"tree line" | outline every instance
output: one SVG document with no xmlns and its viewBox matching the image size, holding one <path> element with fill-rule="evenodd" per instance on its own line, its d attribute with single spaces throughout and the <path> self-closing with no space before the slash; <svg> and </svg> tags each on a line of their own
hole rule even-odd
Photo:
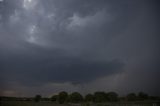
<svg viewBox="0 0 160 106">
<path fill-rule="evenodd" d="M 61 104 L 68 103 L 79 103 L 86 102 L 99 103 L 110 102 L 127 101 L 139 101 L 156 100 L 160 100 L 160 97 L 152 96 L 147 95 L 149 94 L 142 92 L 137 93 L 139 94 L 134 93 L 130 93 L 125 96 L 121 97 L 117 94 L 119 93 L 113 92 L 106 92 L 100 91 L 94 92 L 92 95 L 91 93 L 87 94 L 84 96 L 83 96 L 78 92 L 74 92 L 70 94 L 66 93 L 68 92 L 63 91 L 61 92 L 60 92 L 56 95 L 54 95 L 50 98 L 49 99 L 50 101 Z M 40 95 L 36 95 L 35 99 L 36 101 L 40 101 L 41 100 L 41 96 Z"/>
<path fill-rule="evenodd" d="M 64 91 L 59 92 L 58 94 L 54 95 L 49 98 L 45 98 L 40 95 L 36 95 L 36 96 L 31 98 L 23 97 L 25 98 L 15 97 L 0 97 L 0 101 L 11 101 L 9 100 L 16 101 L 33 101 L 37 102 L 42 101 L 51 101 L 59 104 L 72 103 L 81 103 L 85 102 L 90 103 L 98 103 L 111 102 L 128 101 L 160 101 L 160 97 L 158 96 L 150 96 L 146 93 L 142 92 L 136 93 L 138 94 L 134 93 L 130 93 L 125 96 L 122 96 L 124 97 L 118 95 L 118 93 L 114 92 L 106 92 L 100 91 L 94 92 L 92 95 L 91 93 L 84 95 L 84 96 L 79 93 L 80 92 L 76 92 L 70 93 L 70 94 Z"/>
</svg>

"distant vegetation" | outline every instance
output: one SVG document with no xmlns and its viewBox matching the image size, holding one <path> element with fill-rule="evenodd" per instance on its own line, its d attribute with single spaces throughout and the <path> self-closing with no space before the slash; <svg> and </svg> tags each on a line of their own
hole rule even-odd
<svg viewBox="0 0 160 106">
<path fill-rule="evenodd" d="M 143 92 L 139 92 L 138 94 L 134 93 L 130 93 L 125 96 L 121 97 L 117 94 L 119 93 L 113 92 L 104 92 L 98 91 L 92 94 L 89 94 L 91 93 L 84 95 L 86 96 L 83 96 L 79 93 L 78 92 L 74 92 L 70 94 L 66 93 L 68 92 L 62 91 L 63 92 L 58 93 L 60 94 L 54 95 L 50 98 L 48 99 L 51 100 L 53 102 L 61 104 L 68 103 L 79 103 L 86 102 L 93 103 L 97 103 L 114 102 L 126 102 L 143 101 L 160 101 L 160 97 L 158 96 L 149 96 L 148 94 Z"/>
<path fill-rule="evenodd" d="M 77 103 L 98 103 L 115 102 L 126 102 L 143 101 L 160 101 L 160 97 L 156 96 L 150 96 L 146 93 L 142 92 L 137 93 L 139 94 L 134 93 L 130 93 L 125 96 L 121 97 L 115 92 L 104 92 L 98 91 L 92 94 L 87 94 L 84 96 L 83 96 L 78 92 L 74 92 L 70 94 L 64 91 L 61 91 L 63 92 L 59 92 L 57 95 L 53 95 L 52 97 L 45 98 L 40 95 L 36 95 L 36 96 L 31 98 L 23 97 L 5 97 L 1 96 L 0 99 L 0 101 L 33 101 L 37 102 L 44 101 L 48 101 L 53 102 L 58 104 Z"/>
</svg>

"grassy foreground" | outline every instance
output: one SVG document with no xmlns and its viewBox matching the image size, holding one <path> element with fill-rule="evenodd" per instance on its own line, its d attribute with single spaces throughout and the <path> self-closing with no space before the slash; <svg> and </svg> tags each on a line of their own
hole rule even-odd
<svg viewBox="0 0 160 106">
<path fill-rule="evenodd" d="M 0 106 L 67 106 L 63 104 L 56 104 L 52 102 L 41 102 L 27 101 L 5 101 L 1 102 Z"/>
<path fill-rule="evenodd" d="M 107 103 L 91 104 L 85 104 L 87 103 L 79 104 L 58 104 L 51 102 L 42 102 L 26 101 L 2 101 L 0 105 L 1 106 L 160 106 L 160 103 L 158 102 L 153 103 L 155 102 L 150 103 L 152 102 L 150 102 L 146 103 L 148 102 L 140 103 L 135 102 L 121 103 L 122 102 L 116 103 Z"/>
</svg>

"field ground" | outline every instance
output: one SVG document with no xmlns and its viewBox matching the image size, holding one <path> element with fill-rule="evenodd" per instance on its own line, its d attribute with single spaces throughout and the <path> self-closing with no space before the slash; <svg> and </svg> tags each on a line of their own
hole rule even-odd
<svg viewBox="0 0 160 106">
<path fill-rule="evenodd" d="M 140 102 L 142 103 L 138 102 L 139 103 L 135 102 L 122 103 L 118 102 L 120 103 L 109 103 L 93 104 L 88 105 L 90 104 L 83 104 L 85 103 L 81 104 L 58 104 L 51 102 L 41 102 L 25 101 L 2 101 L 0 105 L 1 106 L 160 106 L 160 102 L 143 102 L 145 103 Z"/>
<path fill-rule="evenodd" d="M 66 105 L 56 104 L 52 102 L 40 102 L 26 101 L 3 101 L 0 106 L 68 106 Z"/>
</svg>

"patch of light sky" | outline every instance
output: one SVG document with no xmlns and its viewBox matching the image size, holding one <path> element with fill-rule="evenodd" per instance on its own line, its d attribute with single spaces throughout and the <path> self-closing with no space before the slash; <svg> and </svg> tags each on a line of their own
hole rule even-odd
<svg viewBox="0 0 160 106">
<path fill-rule="evenodd" d="M 29 29 L 28 32 L 29 30 L 29 34 L 28 41 L 31 43 L 36 43 L 36 33 L 37 29 L 36 25 L 32 25 L 28 27 L 30 28 Z"/>
<path fill-rule="evenodd" d="M 19 15 L 20 17 L 20 13 L 16 10 L 15 10 L 13 15 L 10 16 L 10 22 L 13 23 L 17 23 L 20 19 Z"/>
<path fill-rule="evenodd" d="M 106 22 L 107 21 L 108 22 L 112 21 L 113 17 L 112 18 L 111 14 L 107 13 L 107 11 L 104 10 L 98 11 L 93 15 L 91 15 L 84 17 L 80 17 L 78 14 L 74 13 L 72 18 L 71 16 L 69 19 L 71 22 L 68 26 L 69 29 L 75 29 L 75 27 L 80 27 L 91 26 L 95 26 L 96 24 L 96 26 L 100 25 L 100 26 Z M 95 21 L 96 20 L 98 21 Z"/>
<path fill-rule="evenodd" d="M 34 8 L 37 3 L 37 0 L 24 0 L 23 3 L 23 8 L 27 10 L 30 10 Z"/>
<path fill-rule="evenodd" d="M 47 46 L 46 41 L 44 38 L 44 36 L 43 38 L 40 34 L 39 36 L 39 30 L 40 32 L 39 27 L 35 24 L 31 24 L 33 25 L 29 25 L 27 31 L 28 33 L 26 37 L 26 41 L 29 43 L 41 46 Z"/>
</svg>

